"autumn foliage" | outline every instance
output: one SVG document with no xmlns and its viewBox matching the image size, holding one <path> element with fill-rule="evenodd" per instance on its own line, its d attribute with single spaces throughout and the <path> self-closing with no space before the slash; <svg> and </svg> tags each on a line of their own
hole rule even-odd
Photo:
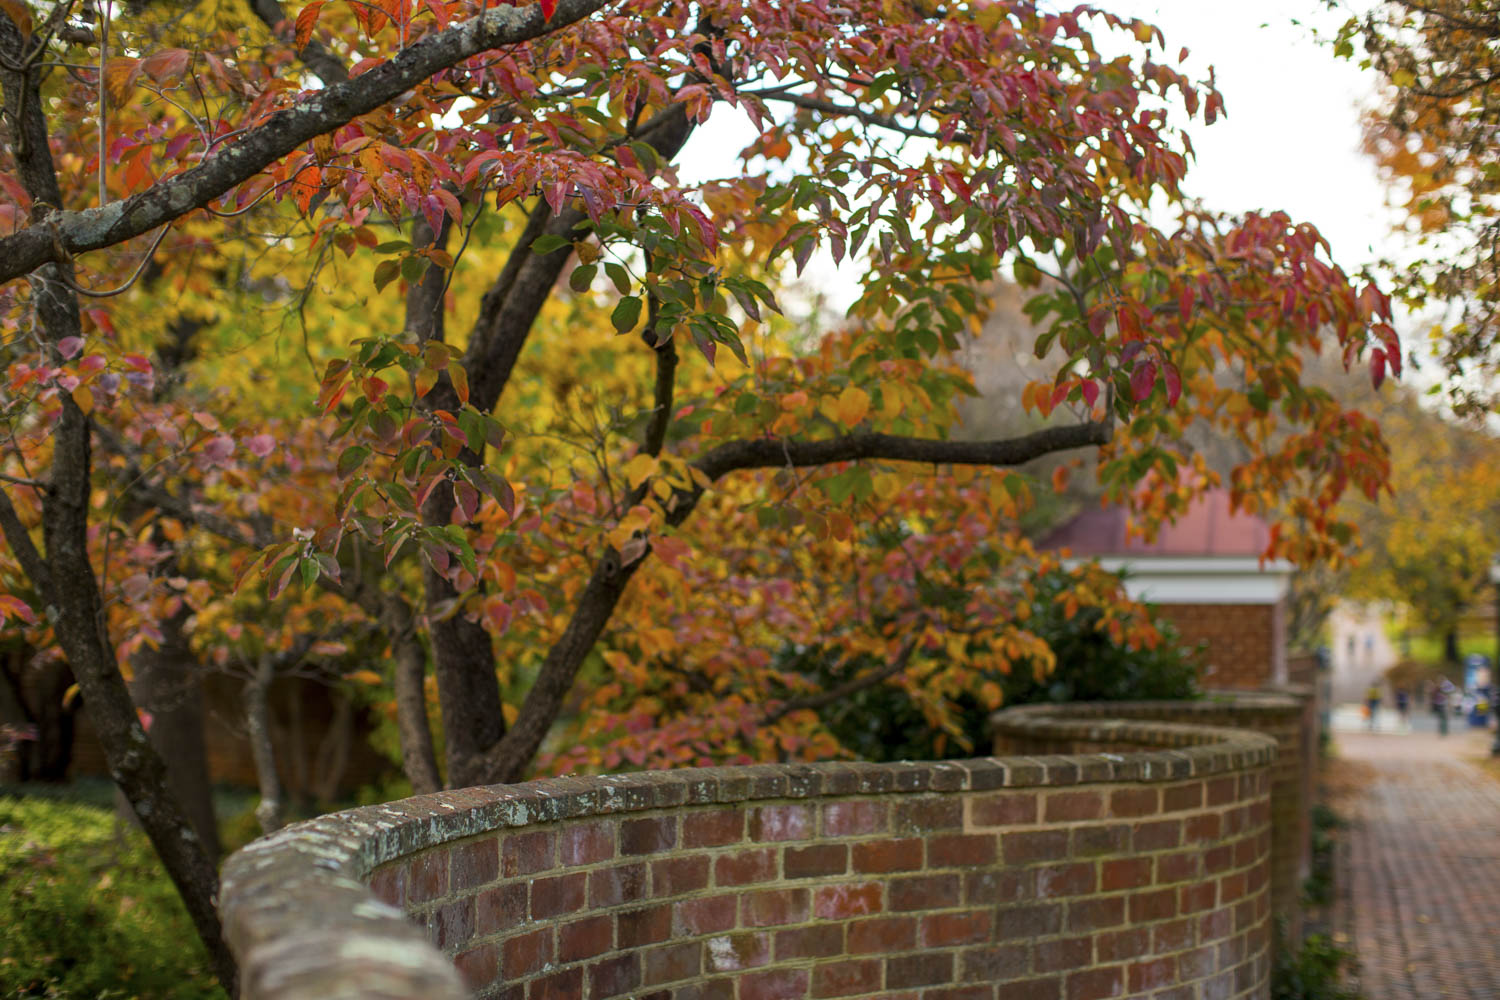
<svg viewBox="0 0 1500 1000">
<path fill-rule="evenodd" d="M 1335 266 L 1317 231 L 1274 211 L 1222 219 L 1184 205 L 1189 139 L 1168 125 L 1168 105 L 1209 124 L 1222 112 L 1218 92 L 1179 73 L 1152 27 L 1097 11 L 1011 3 L 705 1 L 694 5 L 567 0 L 521 8 L 442 0 L 191 6 L 183 10 L 0 3 L 0 75 L 7 111 L 0 179 L 0 313 L 7 335 L 4 607 L 34 645 L 67 657 L 120 778 L 212 942 L 211 871 L 172 832 L 181 828 L 120 676 L 163 619 L 187 621 L 202 660 L 288 652 L 337 661 L 351 642 L 373 642 L 375 659 L 349 682 L 387 684 L 407 774 L 418 791 L 568 769 L 821 757 L 842 752 L 816 714 L 827 701 L 880 683 L 902 687 L 941 730 L 961 693 L 999 704 L 983 674 L 1051 656 L 1027 626 L 1036 575 L 1054 568 L 1015 529 L 1032 484 L 1014 468 L 1047 453 L 1094 448 L 1106 495 L 1134 506 L 1146 531 L 1220 479 L 1186 444 L 1195 428 L 1232 438 L 1245 458 L 1228 480 L 1237 502 L 1276 521 L 1271 555 L 1324 558 L 1349 540 L 1334 504 L 1352 488 L 1374 495 L 1385 477 L 1385 449 L 1373 424 L 1302 381 L 1305 352 L 1324 350 L 1381 378 L 1401 367 L 1386 296 Z M 973 389 L 954 354 L 980 327 L 988 284 L 1007 274 L 1031 289 L 1038 350 L 1057 365 L 1013 402 L 1036 419 L 1031 430 L 1005 439 L 966 440 L 954 404 Z M 813 333 L 789 319 L 798 276 L 817 252 L 859 263 L 860 289 L 843 325 Z M 1091 609 L 1121 643 L 1153 643 L 1154 632 L 1113 582 L 1083 568 L 1057 600 Z M 679 170 L 709 116 L 743 119 L 754 136 L 723 177 L 688 184 Z M 778 653 L 815 644 L 835 656 L 833 672 L 811 677 Z M 1172 228 L 1153 226 L 1152 200 L 1181 208 Z"/>
</svg>

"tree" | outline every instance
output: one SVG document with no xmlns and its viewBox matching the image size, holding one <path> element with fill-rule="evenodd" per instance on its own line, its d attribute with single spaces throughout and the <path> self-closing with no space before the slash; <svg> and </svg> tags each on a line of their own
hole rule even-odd
<svg viewBox="0 0 1500 1000">
<path fill-rule="evenodd" d="M 1446 387 L 1456 408 L 1464 412 L 1489 408 L 1495 400 L 1489 381 L 1498 363 L 1496 331 L 1500 321 L 1500 225 L 1495 196 L 1500 190 L 1494 135 L 1500 120 L 1500 102 L 1495 86 L 1500 77 L 1494 42 L 1500 38 L 1500 11 L 1489 5 L 1447 0 L 1420 3 L 1390 0 L 1347 22 L 1335 43 L 1338 54 L 1353 59 L 1359 42 L 1366 61 L 1380 73 L 1385 86 L 1382 102 L 1365 119 L 1365 146 L 1399 199 L 1416 246 L 1416 258 L 1398 271 L 1397 292 L 1414 307 L 1439 307 L 1447 310 L 1436 329 L 1439 359 L 1448 378 Z"/>
<path fill-rule="evenodd" d="M 1106 492 L 1151 523 L 1180 510 L 1215 477 L 1194 460 L 1184 433 L 1199 423 L 1239 440 L 1249 457 L 1230 477 L 1238 503 L 1281 512 L 1271 553 L 1314 559 L 1348 537 L 1333 505 L 1351 484 L 1373 494 L 1385 471 L 1378 431 L 1301 378 L 1303 351 L 1331 344 L 1347 364 L 1368 357 L 1378 378 L 1400 366 L 1387 298 L 1336 267 L 1319 234 L 1277 212 L 1220 219 L 1183 207 L 1174 232 L 1152 226 L 1147 206 L 1180 204 L 1189 145 L 1166 124 L 1165 101 L 1212 122 L 1220 97 L 1173 70 L 1149 26 L 1088 10 L 1055 13 L 1026 4 L 544 1 L 536 7 L 310 1 L 293 15 L 256 0 L 253 24 L 240 13 L 0 3 L 0 88 L 5 100 L 0 310 L 7 331 L 9 436 L 0 524 L 24 584 L 0 600 L 41 642 L 56 642 L 76 676 L 111 766 L 231 982 L 213 911 L 214 873 L 165 784 L 121 676 L 119 646 L 153 641 L 151 601 L 201 581 L 213 592 L 233 563 L 267 580 L 267 600 L 339 599 L 344 612 L 386 630 L 407 771 L 416 787 L 518 780 L 560 720 L 614 681 L 622 698 L 685 666 L 674 695 L 704 683 L 726 714 L 676 705 L 622 722 L 669 736 L 673 725 L 708 745 L 733 734 L 747 753 L 776 756 L 816 748 L 815 703 L 870 684 L 900 680 L 919 651 L 945 650 L 944 671 L 925 679 L 938 691 L 965 681 L 964 667 L 1044 655 L 1025 625 L 1025 579 L 955 605 L 949 582 L 976 566 L 1008 571 L 1031 556 L 1004 528 L 1025 483 L 1006 470 L 1042 454 L 1097 450 Z M 1005 265 L 1038 290 L 1030 306 L 1063 356 L 1052 378 L 1027 385 L 1024 407 L 1055 423 L 1001 439 L 951 437 L 954 398 L 968 382 L 948 361 L 981 307 L 975 287 Z M 322 370 L 315 412 L 303 419 L 281 373 L 246 386 L 244 366 L 157 392 L 162 325 L 254 323 L 256 300 L 297 317 Z M 831 687 L 815 690 L 805 675 L 733 690 L 741 674 L 713 650 L 768 641 L 765 610 L 802 579 L 833 588 L 838 602 L 786 626 L 815 627 L 843 653 Z M 821 247 L 868 266 L 847 327 L 810 346 L 775 319 L 782 280 Z M 710 113 L 744 115 L 759 132 L 730 177 L 682 183 L 673 164 Z M 429 658 L 441 715 L 442 777 L 424 699 Z M 1091 30 L 1134 39 L 1131 54 L 1106 57 Z M 1076 585 L 1074 600 L 1108 606 L 1114 598 Z M 181 585 L 161 569 L 171 559 L 192 572 Z"/>
</svg>

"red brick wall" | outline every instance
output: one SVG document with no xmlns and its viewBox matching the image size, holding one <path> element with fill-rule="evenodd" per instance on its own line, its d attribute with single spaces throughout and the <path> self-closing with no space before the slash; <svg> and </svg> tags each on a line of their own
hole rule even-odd
<svg viewBox="0 0 1500 1000">
<path fill-rule="evenodd" d="M 1285 680 L 1276 676 L 1278 660 L 1284 665 L 1285 628 L 1281 605 L 1161 604 L 1156 607 L 1180 632 L 1184 641 L 1190 645 L 1205 641 L 1208 645 L 1208 669 L 1203 679 L 1205 686 L 1217 689 L 1255 690 Z"/>
</svg>

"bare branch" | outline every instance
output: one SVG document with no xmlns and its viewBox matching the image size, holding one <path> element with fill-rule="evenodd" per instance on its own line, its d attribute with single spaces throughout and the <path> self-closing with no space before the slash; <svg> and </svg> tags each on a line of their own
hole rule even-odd
<svg viewBox="0 0 1500 1000">
<path fill-rule="evenodd" d="M 4 489 L 0 489 L 0 529 L 17 560 L 38 591 L 50 602 L 52 589 L 49 569 L 26 528 L 21 521 L 9 495 Z"/>
<path fill-rule="evenodd" d="M 773 724 L 793 712 L 819 709 L 881 682 L 902 672 L 909 665 L 919 643 L 915 638 L 905 644 L 898 655 L 888 664 L 854 678 L 818 694 L 789 700 L 766 714 L 762 721 L 763 726 Z"/>
</svg>

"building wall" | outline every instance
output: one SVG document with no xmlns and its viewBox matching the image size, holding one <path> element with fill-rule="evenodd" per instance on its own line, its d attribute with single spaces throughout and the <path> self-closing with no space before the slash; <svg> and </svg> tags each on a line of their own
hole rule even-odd
<svg viewBox="0 0 1500 1000">
<path fill-rule="evenodd" d="M 923 764 L 827 764 L 652 772 L 460 790 L 324 817 L 254 843 L 225 863 L 221 910 L 247 998 L 456 997 L 466 993 L 499 1000 L 628 997 L 662 1000 L 793 1000 L 808 997 L 878 997 L 905 1000 L 1084 1000 L 1108 996 L 1260 998 L 1269 992 L 1274 741 L 1246 731 L 1154 723 L 1082 721 L 1028 716 L 1008 723 L 1039 751 L 1108 746 L 1120 750 Z"/>
<path fill-rule="evenodd" d="M 1161 604 L 1156 607 L 1179 631 L 1187 644 L 1208 643 L 1208 669 L 1203 679 L 1204 686 L 1216 689 L 1255 690 L 1286 682 L 1286 642 L 1283 604 Z"/>
</svg>

